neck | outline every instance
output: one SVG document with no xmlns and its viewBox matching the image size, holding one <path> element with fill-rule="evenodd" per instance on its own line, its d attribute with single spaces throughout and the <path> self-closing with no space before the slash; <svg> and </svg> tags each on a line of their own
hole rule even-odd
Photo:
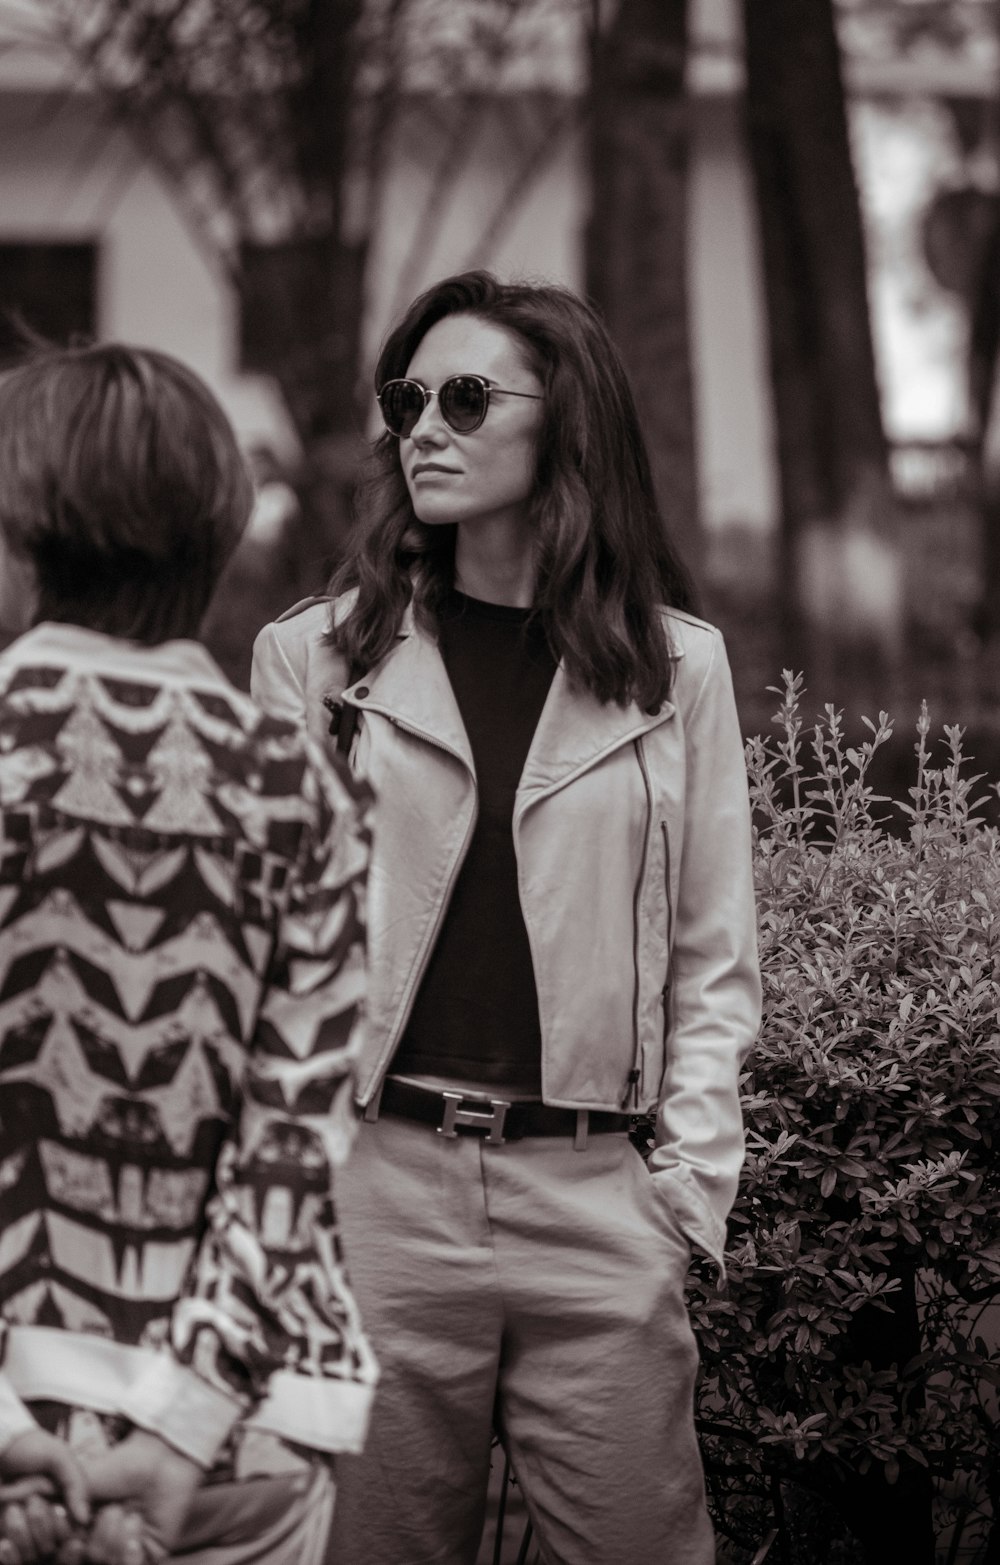
<svg viewBox="0 0 1000 1565">
<path fill-rule="evenodd" d="M 531 534 L 524 518 L 504 516 L 458 526 L 455 556 L 455 586 L 461 592 L 484 601 L 515 607 L 530 608 L 534 600 L 535 580 L 535 565 Z"/>
</svg>

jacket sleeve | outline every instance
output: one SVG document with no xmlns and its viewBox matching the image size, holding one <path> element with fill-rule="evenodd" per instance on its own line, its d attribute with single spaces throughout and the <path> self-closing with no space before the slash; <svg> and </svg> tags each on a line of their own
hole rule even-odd
<svg viewBox="0 0 1000 1565">
<path fill-rule="evenodd" d="M 327 703 L 336 700 L 348 682 L 348 670 L 344 660 L 323 638 L 329 612 L 329 601 L 322 600 L 299 612 L 291 611 L 290 616 L 263 628 L 255 641 L 251 673 L 251 693 L 260 706 L 274 716 L 290 720 L 301 726 L 326 755 L 331 756 L 336 752 L 330 729 L 331 713 Z"/>
<path fill-rule="evenodd" d="M 721 636 L 713 631 L 709 664 L 685 722 L 686 778 L 683 838 L 668 993 L 667 1059 L 649 1168 L 687 1236 L 723 1267 L 727 1217 L 734 1199 L 745 1150 L 738 1086 L 740 1067 L 760 1025 L 761 1001 L 751 849 L 750 810 L 743 746 L 729 668 Z"/>
<path fill-rule="evenodd" d="M 256 639 L 253 648 L 250 685 L 252 698 L 270 714 L 306 725 L 305 668 L 297 668 L 286 650 L 282 636 L 274 623 L 263 626 Z"/>
<path fill-rule="evenodd" d="M 357 1450 L 362 1444 L 376 1372 L 345 1278 L 333 1207 L 332 1170 L 346 1158 L 354 1132 L 353 1083 L 364 991 L 363 889 L 368 857 L 367 795 L 344 774 L 334 772 L 312 748 L 304 785 L 315 807 L 286 899 L 242 1082 L 241 1116 L 218 1159 L 204 1237 L 172 1319 L 172 1351 L 158 1355 L 154 1370 L 136 1385 L 123 1413 L 207 1466 L 236 1420 L 249 1414 L 268 1431 L 320 1451 Z"/>
</svg>

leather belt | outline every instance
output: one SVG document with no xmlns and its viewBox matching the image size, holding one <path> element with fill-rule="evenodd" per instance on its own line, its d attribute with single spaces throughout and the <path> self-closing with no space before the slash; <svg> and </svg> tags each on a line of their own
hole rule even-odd
<svg viewBox="0 0 1000 1565">
<path fill-rule="evenodd" d="M 373 1101 L 365 1115 L 368 1120 L 387 1114 L 415 1120 L 433 1127 L 440 1134 L 447 1137 L 476 1134 L 484 1135 L 488 1143 L 493 1145 L 534 1136 L 573 1136 L 576 1145 L 584 1144 L 589 1133 L 628 1132 L 632 1118 L 625 1114 L 551 1107 L 536 1101 L 519 1101 L 477 1092 L 429 1088 L 388 1078 L 383 1083 L 380 1099 Z"/>
</svg>

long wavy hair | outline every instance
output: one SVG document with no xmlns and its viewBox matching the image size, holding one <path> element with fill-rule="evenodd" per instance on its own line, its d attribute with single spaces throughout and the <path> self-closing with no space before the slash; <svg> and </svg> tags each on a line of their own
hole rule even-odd
<svg viewBox="0 0 1000 1565">
<path fill-rule="evenodd" d="M 418 297 L 386 340 L 375 370 L 376 388 L 405 373 L 427 330 L 446 317 L 465 313 L 511 333 L 542 383 L 544 400 L 530 517 L 536 544 L 536 582 L 533 609 L 572 682 L 591 691 L 598 700 L 656 709 L 669 694 L 673 665 L 661 607 L 692 607 L 691 579 L 672 545 L 656 501 L 646 448 L 622 361 L 599 317 L 581 298 L 559 286 L 503 282 L 479 269 L 444 279 Z M 420 627 L 434 634 L 438 609 L 453 580 L 456 527 L 423 525 L 412 511 L 396 438 L 384 433 L 375 443 L 359 492 L 359 522 L 351 548 L 329 584 L 334 597 L 352 591 L 347 609 L 330 627 L 327 640 L 356 668 L 369 669 L 390 651 L 409 602 Z"/>
</svg>

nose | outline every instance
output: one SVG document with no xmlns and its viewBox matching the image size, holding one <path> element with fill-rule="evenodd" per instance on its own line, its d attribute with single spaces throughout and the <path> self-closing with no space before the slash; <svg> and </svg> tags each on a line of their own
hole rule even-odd
<svg viewBox="0 0 1000 1565">
<path fill-rule="evenodd" d="M 432 395 L 427 398 L 422 412 L 409 436 L 418 446 L 443 442 L 447 437 L 447 426 L 441 416 L 436 395 Z"/>
</svg>

